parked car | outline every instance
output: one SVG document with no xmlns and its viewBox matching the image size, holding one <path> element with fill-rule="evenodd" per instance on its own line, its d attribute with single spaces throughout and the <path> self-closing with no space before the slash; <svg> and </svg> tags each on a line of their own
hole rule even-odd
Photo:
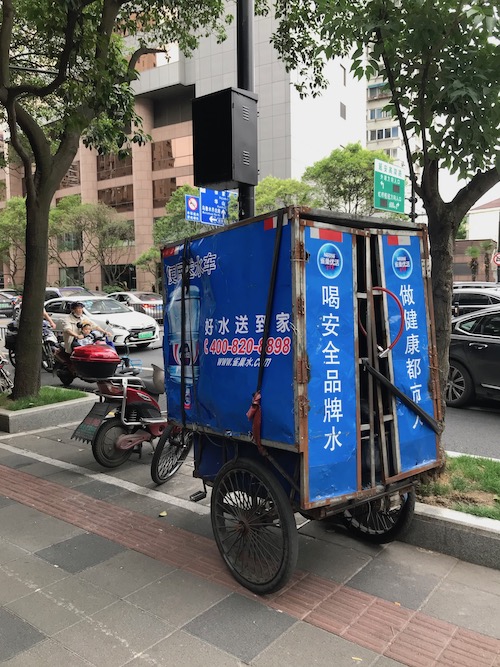
<svg viewBox="0 0 500 667">
<path fill-rule="evenodd" d="M 45 304 L 45 308 L 55 322 L 57 335 L 62 335 L 67 318 L 71 310 L 71 302 L 80 301 L 84 304 L 84 316 L 98 325 L 111 331 L 113 336 L 113 341 L 118 348 L 130 344 L 140 348 L 144 348 L 159 340 L 159 327 L 155 320 L 147 315 L 131 311 L 128 307 L 113 299 L 97 297 L 87 297 L 71 296 L 66 298 L 59 298 L 48 300 Z"/>
<path fill-rule="evenodd" d="M 449 356 L 450 366 L 446 391 L 446 402 L 449 407 L 461 407 L 473 401 L 474 398 L 485 398 L 500 400 L 500 305 L 481 310 L 452 320 L 452 326 Z"/>
<path fill-rule="evenodd" d="M 0 315 L 7 317 L 12 317 L 14 308 L 14 303 L 13 298 L 5 294 L 0 293 Z"/>
<path fill-rule="evenodd" d="M 107 295 L 131 307 L 138 312 L 142 312 L 151 316 L 158 321 L 163 321 L 163 301 L 162 296 L 154 292 L 140 291 L 125 291 L 121 292 L 115 292 Z"/>
<path fill-rule="evenodd" d="M 18 296 L 22 294 L 22 291 L 18 289 L 14 288 L 1 288 L 0 290 L 0 294 L 3 294 L 8 297 L 11 298 L 13 302 Z"/>
<path fill-rule="evenodd" d="M 469 289 L 467 288 L 481 289 L 485 288 L 490 289 L 495 289 L 500 290 L 500 284 L 496 282 L 474 281 L 457 281 L 453 283 L 453 289 Z"/>
<path fill-rule="evenodd" d="M 63 286 L 61 287 L 47 287 L 45 291 L 46 292 L 45 296 L 46 300 L 60 297 L 79 296 L 81 297 L 86 296 L 91 296 L 94 294 L 92 292 L 84 287 L 80 286 Z"/>
<path fill-rule="evenodd" d="M 452 315 L 455 317 L 479 310 L 493 305 L 500 304 L 500 290 L 488 288 L 454 288 L 452 298 Z"/>
</svg>

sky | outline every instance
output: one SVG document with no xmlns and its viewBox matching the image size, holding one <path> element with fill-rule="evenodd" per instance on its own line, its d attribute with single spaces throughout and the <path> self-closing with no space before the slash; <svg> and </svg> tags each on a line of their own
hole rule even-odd
<svg viewBox="0 0 500 667">
<path fill-rule="evenodd" d="M 465 185 L 466 181 L 457 181 L 456 177 L 442 171 L 440 175 L 440 192 L 443 198 L 446 202 L 450 201 L 455 196 L 459 189 Z M 478 200 L 474 207 L 487 203 L 496 199 L 500 198 L 500 183 L 497 183 L 493 188 L 488 191 L 485 195 Z"/>
</svg>

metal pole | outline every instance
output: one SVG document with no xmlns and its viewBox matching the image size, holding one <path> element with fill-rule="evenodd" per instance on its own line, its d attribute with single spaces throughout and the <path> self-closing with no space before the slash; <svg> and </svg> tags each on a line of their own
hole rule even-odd
<svg viewBox="0 0 500 667">
<path fill-rule="evenodd" d="M 254 67 L 253 34 L 254 0 L 237 0 L 237 84 L 238 88 L 254 92 Z M 254 185 L 239 183 L 239 220 L 255 216 Z"/>
</svg>

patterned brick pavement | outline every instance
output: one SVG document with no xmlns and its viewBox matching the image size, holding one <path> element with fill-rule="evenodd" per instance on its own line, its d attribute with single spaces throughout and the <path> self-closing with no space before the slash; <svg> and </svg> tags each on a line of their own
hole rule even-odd
<svg viewBox="0 0 500 667">
<path fill-rule="evenodd" d="M 0 483 L 1 495 L 153 558 L 204 578 L 225 585 L 230 589 L 270 607 L 284 612 L 297 619 L 311 624 L 411 667 L 500 667 L 500 640 L 474 632 L 309 573 L 297 570 L 286 587 L 272 595 L 258 597 L 243 588 L 232 578 L 220 557 L 214 541 L 141 514 L 95 499 L 77 491 L 5 466 L 0 465 Z"/>
</svg>

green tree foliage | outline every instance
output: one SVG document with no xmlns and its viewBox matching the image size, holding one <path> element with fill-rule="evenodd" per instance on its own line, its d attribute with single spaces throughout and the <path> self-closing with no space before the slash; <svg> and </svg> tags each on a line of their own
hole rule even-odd
<svg viewBox="0 0 500 667">
<path fill-rule="evenodd" d="M 465 240 L 467 237 L 467 219 L 463 218 L 460 222 L 455 235 L 455 239 L 458 240 Z"/>
<path fill-rule="evenodd" d="M 48 256 L 48 223 L 51 201 L 76 154 L 80 139 L 100 152 L 116 152 L 120 155 L 133 142 L 143 142 L 146 138 L 134 109 L 134 96 L 130 85 L 137 77 L 137 64 L 141 55 L 155 51 L 168 51 L 168 46 L 176 42 L 182 52 L 189 53 L 196 45 L 200 34 L 215 34 L 223 39 L 226 6 L 223 0 L 178 0 L 174 3 L 155 0 L 2 0 L 0 19 L 0 108 L 10 133 L 9 155 L 16 153 L 24 171 L 27 213 L 25 292 L 18 341 L 22 354 L 18 355 L 13 398 L 37 394 L 40 384 L 41 349 L 32 345 L 32 332 L 38 328 L 42 315 Z"/>
<path fill-rule="evenodd" d="M 9 277 L 12 284 L 16 286 L 22 277 L 21 272 L 25 269 L 26 255 L 25 245 L 26 225 L 26 206 L 25 199 L 20 197 L 13 197 L 7 202 L 5 207 L 0 213 L 0 255 L 3 259 L 4 265 L 8 267 Z"/>
<path fill-rule="evenodd" d="M 490 280 L 490 275 L 492 254 L 496 248 L 496 243 L 491 240 L 486 240 L 481 242 L 480 246 L 483 253 L 483 262 L 485 273 L 485 280 L 488 281 Z"/>
<path fill-rule="evenodd" d="M 301 94 L 316 94 L 326 84 L 323 73 L 324 61 L 340 56 L 352 56 L 355 76 L 380 77 L 387 83 L 393 113 L 398 119 L 406 151 L 412 184 L 416 193 L 422 200 L 428 217 L 432 262 L 432 279 L 437 345 L 442 388 L 447 378 L 450 331 L 453 249 L 455 235 L 461 221 L 478 199 L 500 180 L 500 106 L 498 102 L 500 90 L 498 47 L 500 36 L 500 12 L 497 0 L 471 0 L 466 3 L 456 0 L 362 0 L 355 2 L 348 0 L 318 0 L 314 3 L 306 3 L 301 0 L 276 0 L 273 4 L 279 26 L 273 41 L 287 67 L 299 74 Z M 439 192 L 440 171 L 444 167 L 467 181 L 449 202 L 445 202 Z M 420 147 L 412 149 L 410 136 L 417 135 Z"/>
<path fill-rule="evenodd" d="M 384 151 L 370 151 L 362 148 L 361 144 L 355 143 L 332 151 L 329 156 L 315 163 L 304 172 L 303 180 L 313 185 L 323 207 L 330 209 L 358 215 L 367 215 L 373 212 L 374 159 L 389 161 Z"/>
<path fill-rule="evenodd" d="M 284 207 L 293 206 L 317 206 L 319 201 L 315 196 L 313 188 L 306 183 L 293 179 L 279 179 L 272 176 L 268 176 L 259 182 L 255 189 L 255 209 L 256 215 Z"/>
<path fill-rule="evenodd" d="M 103 272 L 106 284 L 118 284 L 122 274 L 122 265 L 130 263 L 130 246 L 134 239 L 134 229 L 133 222 L 120 217 L 114 209 L 103 204 L 82 204 L 78 195 L 61 199 L 57 207 L 50 210 L 49 261 L 57 264 L 62 268 L 78 266 L 84 276 L 99 267 Z"/>
<path fill-rule="evenodd" d="M 476 281 L 478 273 L 479 267 L 479 259 L 481 252 L 480 247 L 476 246 L 470 246 L 466 248 L 465 253 L 471 258 L 469 262 L 469 266 L 471 273 L 471 280 Z"/>
<path fill-rule="evenodd" d="M 160 292 L 160 282 L 158 277 L 159 271 L 158 269 L 161 261 L 160 253 L 158 248 L 152 247 L 141 254 L 134 262 L 135 266 L 142 270 L 146 273 L 151 275 L 152 283 L 155 287 L 155 291 Z"/>
</svg>

